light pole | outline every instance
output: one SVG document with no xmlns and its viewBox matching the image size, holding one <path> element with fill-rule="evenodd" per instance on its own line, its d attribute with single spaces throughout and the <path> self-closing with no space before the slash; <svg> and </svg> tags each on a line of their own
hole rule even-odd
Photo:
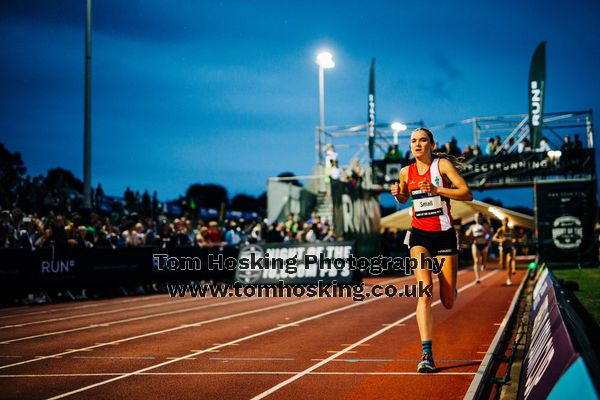
<svg viewBox="0 0 600 400">
<path fill-rule="evenodd" d="M 316 61 L 319 66 L 319 89 L 320 111 L 320 120 L 318 138 L 318 148 L 319 160 L 322 164 L 323 159 L 322 155 L 322 151 L 324 128 L 325 125 L 324 120 L 324 69 L 334 68 L 335 64 L 332 58 L 332 54 L 328 52 L 322 52 L 317 55 Z"/>
<path fill-rule="evenodd" d="M 86 23 L 85 46 L 85 72 L 84 95 L 84 168 L 83 207 L 90 210 L 92 206 L 91 191 L 91 0 L 86 0 Z"/>
<path fill-rule="evenodd" d="M 391 123 L 391 127 L 393 131 L 393 143 L 394 145 L 398 145 L 398 132 L 402 131 L 406 131 L 407 127 L 403 124 L 398 122 Z"/>
</svg>

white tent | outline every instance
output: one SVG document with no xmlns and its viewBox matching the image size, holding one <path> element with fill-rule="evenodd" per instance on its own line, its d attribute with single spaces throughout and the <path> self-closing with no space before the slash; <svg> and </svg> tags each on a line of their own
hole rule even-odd
<svg viewBox="0 0 600 400">
<path fill-rule="evenodd" d="M 533 216 L 520 213 L 504 208 L 496 206 L 476 200 L 468 202 L 457 201 L 451 200 L 451 214 L 455 220 L 460 218 L 462 225 L 473 221 L 476 212 L 480 212 L 493 218 L 498 219 L 508 218 L 509 222 L 516 226 L 527 228 L 533 230 L 534 228 L 534 220 Z M 381 229 L 385 228 L 406 230 L 411 228 L 411 217 L 410 213 L 411 207 L 398 211 L 381 219 Z"/>
</svg>

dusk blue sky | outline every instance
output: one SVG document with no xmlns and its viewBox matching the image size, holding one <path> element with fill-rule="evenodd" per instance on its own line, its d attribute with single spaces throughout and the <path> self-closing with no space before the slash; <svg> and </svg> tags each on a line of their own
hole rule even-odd
<svg viewBox="0 0 600 400">
<path fill-rule="evenodd" d="M 481 116 L 527 113 L 527 80 L 530 60 L 537 43 L 547 40 L 547 86 L 545 111 L 600 110 L 600 26 L 600 3 L 596 1 L 544 2 L 510 1 L 493 2 L 435 1 L 407 2 L 392 1 L 296 2 L 264 1 L 125 1 L 105 0 L 93 2 L 92 98 L 93 184 L 102 183 L 106 193 L 120 196 L 125 188 L 157 190 L 161 200 L 176 198 L 192 183 L 220 183 L 233 195 L 240 193 L 258 195 L 266 189 L 266 178 L 287 170 L 302 176 L 311 172 L 314 161 L 314 129 L 319 120 L 316 54 L 323 48 L 332 51 L 337 66 L 326 72 L 326 124 L 366 123 L 368 74 L 371 57 L 376 57 L 377 122 L 422 120 L 429 126 Z M 44 174 L 50 168 L 61 166 L 82 177 L 85 1 L 2 0 L 0 10 L 0 139 L 11 151 L 20 151 L 31 175 Z M 475 192 L 476 198 L 496 197 L 508 205 L 533 205 L 532 189 Z M 469 129 L 435 138 L 443 142 L 455 134 L 461 145 L 473 141 Z"/>
</svg>

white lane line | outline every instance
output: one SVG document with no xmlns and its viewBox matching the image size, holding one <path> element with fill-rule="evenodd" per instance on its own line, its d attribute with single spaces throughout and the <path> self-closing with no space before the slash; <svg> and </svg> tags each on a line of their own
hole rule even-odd
<svg viewBox="0 0 600 400">
<path fill-rule="evenodd" d="M 341 350 L 320 362 L 291 377 L 275 386 L 263 392 L 252 398 L 252 400 L 259 400 L 273 393 L 317 369 L 349 351 L 391 329 L 394 325 L 402 323 L 415 316 L 417 312 L 414 312 L 381 329 L 368 336 Z M 461 292 L 476 285 L 476 282 L 472 282 L 457 290 Z M 499 271 L 494 271 L 480 279 L 483 281 Z M 441 300 L 437 300 L 430 305 L 433 307 L 441 303 Z"/>
<path fill-rule="evenodd" d="M 225 361 L 293 361 L 297 359 L 293 358 L 260 357 L 213 357 L 208 360 Z M 343 359 L 339 358 L 331 361 L 334 362 L 357 363 L 362 362 L 400 363 L 405 362 L 418 362 L 422 360 L 420 358 L 408 359 Z M 131 359 L 153 359 L 168 358 L 163 356 L 71 356 L 72 359 Z M 436 363 L 457 362 L 476 362 L 480 363 L 483 361 L 479 359 L 440 359 L 436 358 Z M 26 358 L 22 355 L 0 355 L 0 358 Z M 309 361 L 321 361 L 325 360 L 321 358 L 319 359 L 312 359 Z M 33 357 L 46 357 L 41 355 L 37 355 Z M 169 359 L 173 359 L 177 357 L 169 357 Z"/>
<path fill-rule="evenodd" d="M 207 297 L 203 298 L 191 298 L 174 301 L 174 299 L 167 301 L 142 305 L 138 305 L 130 307 L 95 312 L 55 318 L 44 320 L 33 321 L 31 322 L 17 323 L 9 325 L 0 326 L 0 330 L 4 329 L 15 328 L 51 322 L 63 321 L 80 318 L 98 316 L 126 311 L 142 309 L 170 304 L 173 305 L 194 301 L 198 301 L 200 299 L 206 299 L 211 297 Z"/>
<path fill-rule="evenodd" d="M 47 310 L 43 310 L 35 312 L 4 315 L 0 315 L 0 319 L 12 318 L 26 316 L 37 315 L 55 312 L 68 311 L 93 307 L 110 306 L 117 304 L 122 304 L 140 301 L 153 300 L 154 297 L 164 296 L 164 294 L 150 294 L 152 295 L 137 296 L 136 298 L 121 300 L 89 300 L 96 302 L 92 304 L 87 304 L 70 307 L 59 308 Z M 3 311 L 18 311 L 20 308 L 4 309 Z M 365 284 L 365 286 L 369 287 L 379 283 L 375 282 L 369 284 Z M 182 301 L 178 296 L 176 301 Z M 38 307 L 44 307 L 42 304 Z"/>
<path fill-rule="evenodd" d="M 169 311 L 124 319 L 92 324 L 80 327 L 57 331 L 48 332 L 34 335 L 0 341 L 0 345 L 10 344 L 11 343 L 28 340 L 45 337 L 91 329 L 107 327 L 119 324 L 143 320 L 158 317 L 177 314 L 215 307 L 234 304 L 247 301 L 253 298 L 247 298 L 249 299 L 238 300 L 234 302 L 229 302 L 225 301 L 211 304 L 177 310 Z"/>
<path fill-rule="evenodd" d="M 351 304 L 296 321 L 283 325 L 279 325 L 273 328 L 255 333 L 229 342 L 217 345 L 183 356 L 141 369 L 131 372 L 103 381 L 52 397 L 49 400 L 59 399 L 97 387 L 102 386 L 132 376 L 193 357 L 201 354 L 210 352 L 233 344 L 245 341 L 281 330 L 290 327 L 333 314 L 376 301 L 388 298 L 390 297 L 383 296 Z M 389 284 L 403 280 L 407 278 L 391 279 L 385 283 Z M 319 297 L 311 299 L 320 299 Z"/>
<path fill-rule="evenodd" d="M 66 308 L 60 308 L 35 312 L 27 313 L 6 315 L 0 316 L 0 319 L 13 318 L 50 313 L 54 312 L 69 311 L 93 307 L 110 306 L 117 304 L 129 303 L 137 301 L 154 300 L 147 297 L 164 296 L 162 295 L 150 295 L 141 297 L 110 303 L 102 302 L 104 303 L 82 305 Z M 30 323 L 15 323 L 15 324 L 6 326 L 6 328 L 11 327 L 19 327 L 34 324 L 53 321 L 57 321 L 67 319 L 76 318 L 78 317 L 67 317 Z M 179 297 L 175 297 L 170 299 L 179 303 L 186 302 L 192 299 L 183 299 Z M 164 303 L 153 303 L 137 307 L 139 308 L 156 306 Z M 370 287 L 377 283 L 373 283 L 371 284 L 365 284 L 366 287 Z M 0 329 L 6 329 L 3 325 Z M 116 312 L 111 310 L 106 312 Z M 200 298 L 195 298 L 195 300 L 202 299 Z M 87 316 L 91 314 L 81 316 Z"/>
<path fill-rule="evenodd" d="M 121 343 L 142 338 L 153 336 L 176 331 L 183 329 L 194 327 L 198 327 L 212 323 L 226 320 L 270 310 L 311 301 L 317 300 L 320 298 L 309 298 L 304 300 L 293 301 L 257 309 L 255 310 L 233 314 L 202 321 L 192 324 L 187 324 L 162 330 L 151 332 L 104 343 L 99 343 L 95 345 L 79 349 L 74 349 L 59 353 L 27 360 L 7 365 L 0 366 L 0 370 L 16 366 L 35 362 L 47 359 L 83 351 L 87 351 L 98 348 Z M 240 302 L 257 300 L 257 298 L 251 298 L 238 301 Z M 197 353 L 192 353 L 193 355 Z"/>
<path fill-rule="evenodd" d="M 421 361 L 421 358 L 409 359 L 341 359 L 337 358 L 339 359 L 331 360 L 331 362 L 345 362 L 349 363 L 368 362 L 417 362 L 417 363 Z M 481 360 L 469 359 L 440 359 L 436 358 L 435 360 L 436 364 L 444 363 L 449 362 L 481 362 Z M 311 359 L 311 361 L 324 361 L 324 359 Z"/>
<path fill-rule="evenodd" d="M 150 359 L 155 359 L 158 357 L 150 356 L 146 357 L 142 356 L 73 356 L 70 358 L 77 359 L 118 359 L 135 360 L 139 359 L 143 360 Z"/>
<path fill-rule="evenodd" d="M 88 300 L 95 303 L 79 305 L 71 307 L 57 308 L 46 310 L 42 310 L 34 312 L 9 314 L 7 315 L 1 315 L 0 319 L 12 318 L 26 316 L 37 315 L 65 311 L 69 311 L 102 306 L 113 306 L 117 304 L 122 304 L 140 301 L 153 300 L 154 297 L 163 296 L 159 294 L 153 295 L 138 296 L 135 298 L 131 298 L 123 300 L 113 300 L 111 303 L 110 300 Z M 46 307 L 43 305 L 35 305 L 34 307 Z M 18 312 L 19 308 L 18 308 L 11 309 Z M 20 307 L 21 311 L 26 307 Z M 5 311 L 12 311 L 10 310 L 2 310 Z"/>
<path fill-rule="evenodd" d="M 216 372 L 212 371 L 210 372 L 153 372 L 138 373 L 136 376 L 182 376 L 205 375 L 211 376 L 218 375 L 294 375 L 300 373 L 295 371 L 244 371 Z M 126 373 L 89 373 L 87 374 L 34 374 L 12 375 L 0 375 L 0 378 L 33 378 L 56 377 L 90 377 L 113 376 L 120 376 Z M 330 371 L 326 372 L 311 372 L 306 375 L 409 375 L 424 376 L 424 374 L 415 372 L 341 372 Z M 426 374 L 427 377 L 449 375 L 474 375 L 476 372 L 440 372 L 433 374 Z"/>
<path fill-rule="evenodd" d="M 292 358 L 274 358 L 246 357 L 236 357 L 224 358 L 220 358 L 214 357 L 216 358 L 209 358 L 210 360 L 229 361 L 293 361 L 296 359 Z"/>
</svg>

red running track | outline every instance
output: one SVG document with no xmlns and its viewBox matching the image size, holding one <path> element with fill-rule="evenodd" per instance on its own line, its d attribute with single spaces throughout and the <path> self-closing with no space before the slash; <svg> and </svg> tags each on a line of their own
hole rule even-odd
<svg viewBox="0 0 600 400">
<path fill-rule="evenodd" d="M 305 399 L 438 398 L 463 398 L 510 304 L 524 273 L 519 270 L 511 287 L 505 285 L 505 272 L 490 268 L 482 274 L 482 283 L 475 285 L 473 271 L 459 271 L 459 294 L 454 309 L 446 310 L 437 300 L 437 285 L 433 303 L 434 327 L 433 349 L 439 373 L 422 375 L 415 372 L 421 351 L 414 311 L 416 303 L 414 298 L 371 298 L 358 303 L 348 298 L 173 298 L 163 295 L 0 310 L 0 397 L 4 399 L 71 398 L 87 399 L 150 398 Z M 367 279 L 367 284 L 392 282 L 401 288 L 414 277 Z"/>
</svg>

